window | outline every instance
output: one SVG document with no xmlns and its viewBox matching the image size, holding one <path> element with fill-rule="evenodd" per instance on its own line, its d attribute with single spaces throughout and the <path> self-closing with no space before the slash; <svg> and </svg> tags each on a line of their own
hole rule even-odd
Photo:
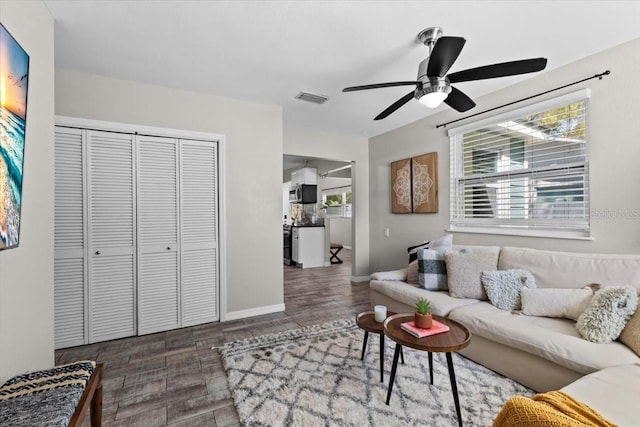
<svg viewBox="0 0 640 427">
<path fill-rule="evenodd" d="M 327 218 L 334 217 L 346 217 L 350 218 L 352 216 L 351 211 L 352 206 L 351 201 L 351 186 L 342 187 L 323 190 L 322 201 L 322 206 L 325 211 L 325 215 Z"/>
<path fill-rule="evenodd" d="M 460 231 L 576 238 L 589 237 L 587 137 L 586 133 L 588 89 L 449 131 L 451 147 L 451 187 L 450 226 L 452 231 Z"/>
</svg>

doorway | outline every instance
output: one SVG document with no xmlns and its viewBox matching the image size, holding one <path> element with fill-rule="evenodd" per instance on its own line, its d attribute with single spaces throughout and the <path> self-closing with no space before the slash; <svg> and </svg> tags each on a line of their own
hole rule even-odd
<svg viewBox="0 0 640 427">
<path fill-rule="evenodd" d="M 352 162 L 344 160 L 336 160 L 304 156 L 284 155 L 283 160 L 282 196 L 283 200 L 283 236 L 287 235 L 296 218 L 292 218 L 292 205 L 289 201 L 289 192 L 292 185 L 291 180 L 292 173 L 305 168 L 315 169 L 317 188 L 317 203 L 313 207 L 321 219 L 326 229 L 325 236 L 325 262 L 323 267 L 311 268 L 301 268 L 289 265 L 294 263 L 290 261 L 284 261 L 284 272 L 285 301 L 305 292 L 302 284 L 319 280 L 323 276 L 329 278 L 334 277 L 335 281 L 350 287 L 353 270 L 352 262 L 354 250 L 353 225 L 353 189 L 351 176 Z M 342 245 L 343 249 L 338 253 L 342 264 L 330 264 L 330 243 Z M 284 256 L 293 251 L 283 239 Z M 300 216 L 299 206 L 294 206 L 293 213 Z"/>
</svg>

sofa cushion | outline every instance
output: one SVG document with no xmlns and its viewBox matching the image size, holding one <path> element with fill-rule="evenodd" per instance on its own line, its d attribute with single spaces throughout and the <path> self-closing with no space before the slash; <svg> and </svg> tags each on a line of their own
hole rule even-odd
<svg viewBox="0 0 640 427">
<path fill-rule="evenodd" d="M 481 282 L 481 275 L 484 270 L 496 270 L 498 260 L 498 256 L 492 253 L 462 253 L 453 251 L 449 251 L 445 254 L 449 291 L 451 296 L 459 298 L 470 298 L 484 300 L 488 299 L 484 288 Z"/>
<path fill-rule="evenodd" d="M 604 254 L 570 253 L 511 247 L 503 247 L 500 253 L 498 269 L 503 270 L 515 268 L 521 268 L 531 271 L 536 280 L 536 287 L 541 288 L 581 288 L 591 283 L 598 283 L 604 286 L 613 286 L 621 284 L 630 284 L 640 291 L 640 255 L 622 255 Z"/>
<path fill-rule="evenodd" d="M 637 408 L 638 396 L 640 396 L 640 363 L 636 363 L 610 367 L 585 376 L 562 388 L 563 392 L 588 405 L 609 421 L 621 426 L 635 426 L 640 425 L 640 416 Z"/>
<path fill-rule="evenodd" d="M 406 280 L 407 276 L 407 267 L 402 269 L 387 271 L 377 272 L 370 274 L 370 280 L 391 281 L 402 281 Z"/>
<path fill-rule="evenodd" d="M 456 252 L 467 253 L 489 253 L 494 254 L 498 257 L 501 251 L 501 247 L 497 246 L 468 245 L 452 245 L 451 250 Z"/>
<path fill-rule="evenodd" d="M 450 318 L 458 321 L 465 325 L 473 335 L 478 335 L 490 340 L 528 352 L 580 373 L 587 374 L 606 367 L 621 364 L 636 363 L 640 360 L 631 349 L 618 342 L 603 344 L 596 344 L 583 339 L 574 328 L 575 322 L 564 319 L 525 316 L 498 309 L 486 301 L 456 308 L 449 314 Z"/>
<path fill-rule="evenodd" d="M 636 291 L 633 287 L 628 286 L 610 287 L 604 288 L 597 291 L 591 300 L 588 307 L 579 317 L 576 324 L 576 328 L 581 335 L 587 340 L 598 343 L 606 343 L 611 341 L 617 339 L 628 321 L 635 311 L 638 305 L 638 296 Z"/>
<path fill-rule="evenodd" d="M 622 332 L 619 339 L 623 343 L 633 350 L 636 354 L 640 356 L 640 308 L 637 308 L 633 316 L 630 318 Z"/>
<path fill-rule="evenodd" d="M 577 320 L 587 307 L 593 296 L 593 291 L 590 289 L 560 289 L 545 288 L 541 289 L 523 289 L 521 293 L 522 305 L 522 313 L 526 315 L 564 318 L 573 320 Z"/>
<path fill-rule="evenodd" d="M 418 250 L 418 270 L 419 284 L 421 288 L 435 291 L 439 290 L 441 291 L 448 290 L 447 275 L 444 253 L 442 250 L 422 249 L 422 248 Z"/>
<path fill-rule="evenodd" d="M 380 281 L 372 280 L 369 285 L 371 289 L 392 299 L 414 308 L 418 296 L 428 299 L 430 303 L 432 313 L 441 316 L 447 316 L 454 308 L 479 302 L 474 299 L 463 299 L 450 297 L 447 292 L 437 291 L 430 291 L 415 287 L 400 281 Z"/>
<path fill-rule="evenodd" d="M 483 271 L 481 277 L 481 281 L 489 299 L 494 306 L 503 310 L 519 310 L 521 307 L 521 290 L 524 288 L 535 288 L 535 280 L 530 272 L 520 269 L 512 269 L 508 270 Z"/>
</svg>

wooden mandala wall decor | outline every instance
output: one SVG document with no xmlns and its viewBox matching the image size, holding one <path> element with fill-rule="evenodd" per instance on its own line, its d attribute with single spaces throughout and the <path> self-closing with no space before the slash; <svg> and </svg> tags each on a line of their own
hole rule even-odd
<svg viewBox="0 0 640 427">
<path fill-rule="evenodd" d="M 437 153 L 433 152 L 411 158 L 397 161 L 391 163 L 391 197 L 392 213 L 438 213 L 438 192 Z"/>
</svg>

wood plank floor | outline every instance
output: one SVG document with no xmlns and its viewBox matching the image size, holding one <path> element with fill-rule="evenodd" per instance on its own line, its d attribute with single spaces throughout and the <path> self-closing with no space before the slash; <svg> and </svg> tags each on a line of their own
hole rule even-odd
<svg viewBox="0 0 640 427">
<path fill-rule="evenodd" d="M 369 289 L 367 283 L 351 284 L 351 251 L 345 249 L 339 254 L 344 263 L 322 268 L 301 269 L 284 265 L 284 288 L 285 312 L 226 322 L 218 322 L 138 337 L 134 337 L 60 350 L 56 351 L 56 363 L 60 364 L 82 359 L 91 359 L 104 363 L 103 426 L 237 426 L 239 422 L 227 384 L 226 377 L 218 351 L 212 348 L 234 340 L 287 330 L 353 316 L 369 307 Z M 90 425 L 86 419 L 83 425 Z"/>
</svg>

